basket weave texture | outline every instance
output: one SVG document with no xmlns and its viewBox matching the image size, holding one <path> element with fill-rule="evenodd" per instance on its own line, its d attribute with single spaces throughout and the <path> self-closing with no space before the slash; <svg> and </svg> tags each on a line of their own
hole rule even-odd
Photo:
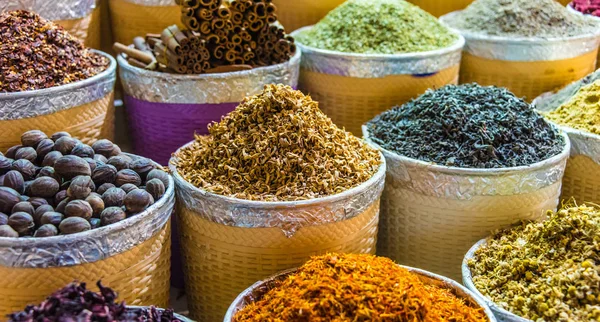
<svg viewBox="0 0 600 322">
<path fill-rule="evenodd" d="M 600 165 L 590 158 L 584 155 L 577 155 L 569 158 L 563 180 L 563 186 L 561 198 L 562 200 L 567 201 L 573 197 L 578 204 L 589 202 L 600 204 Z"/>
<path fill-rule="evenodd" d="M 100 7 L 96 7 L 88 16 L 82 18 L 69 20 L 58 20 L 53 22 L 61 26 L 72 35 L 84 42 L 85 45 L 90 48 L 99 49 L 101 44 L 101 11 Z"/>
<path fill-rule="evenodd" d="M 301 27 L 312 25 L 319 21 L 333 9 L 342 4 L 346 0 L 274 0 L 273 2 L 277 7 L 277 14 L 279 22 L 284 26 L 286 31 L 289 32 L 293 31 Z"/>
<path fill-rule="evenodd" d="M 465 8 L 473 2 L 473 0 L 407 0 L 416 5 L 435 16 L 438 17 L 450 12 L 461 10 Z"/>
</svg>

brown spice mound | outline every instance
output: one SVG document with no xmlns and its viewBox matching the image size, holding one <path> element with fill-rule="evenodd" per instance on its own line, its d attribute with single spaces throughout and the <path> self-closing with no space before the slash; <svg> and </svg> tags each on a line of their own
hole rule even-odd
<svg viewBox="0 0 600 322">
<path fill-rule="evenodd" d="M 399 266 L 387 258 L 368 255 L 344 254 L 329 254 L 322 256 L 314 257 L 299 269 L 271 287 L 256 301 L 246 306 L 235 315 L 234 321 L 379 321 L 415 322 L 426 321 L 450 321 L 479 322 L 488 321 L 482 309 L 468 306 L 450 290 L 431 285 L 425 285 L 418 276 Z"/>
<path fill-rule="evenodd" d="M 92 52 L 85 48 L 81 42 L 66 32 L 62 27 L 44 19 L 34 13 L 22 10 L 17 10 L 0 14 L 0 92 L 16 92 L 42 89 L 62 85 L 89 78 L 105 70 L 109 64 L 109 59 Z"/>
<path fill-rule="evenodd" d="M 335 126 L 329 118 L 319 110 L 317 102 L 288 86 L 278 85 L 267 85 L 262 93 L 245 99 L 235 110 L 223 118 L 221 122 L 209 125 L 209 136 L 204 137 L 198 136 L 194 143 L 177 154 L 175 164 L 182 177 L 194 185 L 214 193 L 243 199 L 265 201 L 292 201 L 323 197 L 339 193 L 359 185 L 371 178 L 378 169 L 381 161 L 379 153 L 351 134 Z"/>
</svg>

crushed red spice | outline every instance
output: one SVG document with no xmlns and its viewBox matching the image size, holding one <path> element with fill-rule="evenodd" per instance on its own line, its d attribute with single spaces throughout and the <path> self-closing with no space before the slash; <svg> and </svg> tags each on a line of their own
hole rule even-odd
<svg viewBox="0 0 600 322">
<path fill-rule="evenodd" d="M 65 31 L 62 27 L 44 19 L 35 13 L 22 10 L 16 10 L 0 14 L 0 93 L 26 91 L 47 88 L 62 85 L 89 78 L 105 70 L 109 64 L 108 59 L 85 48 L 81 42 Z"/>
</svg>

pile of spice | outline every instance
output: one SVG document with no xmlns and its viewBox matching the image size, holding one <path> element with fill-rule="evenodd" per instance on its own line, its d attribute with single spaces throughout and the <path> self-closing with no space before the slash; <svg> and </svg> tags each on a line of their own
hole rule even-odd
<svg viewBox="0 0 600 322">
<path fill-rule="evenodd" d="M 561 106 L 554 110 L 543 114 L 547 119 L 558 124 L 594 134 L 600 134 L 600 80 L 597 80 L 592 83 L 583 87 L 572 97 Z"/>
<path fill-rule="evenodd" d="M 552 111 L 556 109 L 562 105 L 566 103 L 574 96 L 578 93 L 580 89 L 600 79 L 600 69 L 583 78 L 568 85 L 556 93 L 549 97 L 542 100 L 534 106 L 541 111 Z"/>
<path fill-rule="evenodd" d="M 524 223 L 516 227 L 497 232 L 479 249 L 468 263 L 472 273 L 474 283 L 478 290 L 498 305 L 520 316 L 535 321 L 600 321 L 600 209 L 585 206 L 566 208 L 555 213 L 549 212 L 547 221 L 539 223 Z"/>
<path fill-rule="evenodd" d="M 482 309 L 469 306 L 454 295 L 452 291 L 423 283 L 418 276 L 399 266 L 389 259 L 370 255 L 342 254 L 329 254 L 322 256 L 314 257 L 296 271 L 273 285 L 254 302 L 246 306 L 235 315 L 234 321 L 395 321 L 403 322 L 434 321 L 488 321 Z"/>
<path fill-rule="evenodd" d="M 437 164 L 465 168 L 500 168 L 530 165 L 547 159 L 560 153 L 566 144 L 558 131 L 545 121 L 529 104 L 515 96 L 506 89 L 492 86 L 483 87 L 473 83 L 463 85 L 448 85 L 437 90 L 430 90 L 421 96 L 401 106 L 395 107 L 379 115 L 367 124 L 370 139 L 385 149 L 407 157 Z"/>
<path fill-rule="evenodd" d="M 570 4 L 571 8 L 572 8 L 580 12 L 585 14 L 589 14 L 598 17 L 600 17 L 600 0 L 573 0 Z"/>
<path fill-rule="evenodd" d="M 38 130 L 33 130 L 24 133 L 21 137 L 22 144 L 10 148 L 5 155 L 0 154 L 0 237 L 50 237 L 60 234 L 64 235 L 77 233 L 113 224 L 142 212 L 161 198 L 169 184 L 169 175 L 148 159 L 140 157 L 134 160 L 127 155 L 122 153 L 120 148 L 108 140 L 97 140 L 91 147 L 72 137 L 67 132 L 57 132 L 50 137 Z"/>
<path fill-rule="evenodd" d="M 48 88 L 87 79 L 105 70 L 109 64 L 108 59 L 85 48 L 81 42 L 69 34 L 62 28 L 32 12 L 18 10 L 0 13 L 0 93 L 25 91 Z"/>
<path fill-rule="evenodd" d="M 449 47 L 458 40 L 458 36 L 440 23 L 435 17 L 416 6 L 402 0 L 349 0 L 330 12 L 327 16 L 309 30 L 298 35 L 296 40 L 305 45 L 317 48 L 341 52 L 371 54 L 395 54 L 431 51 Z"/>
<path fill-rule="evenodd" d="M 194 185 L 214 193 L 244 199 L 266 201 L 290 201 L 317 198 L 336 194 L 357 186 L 371 178 L 378 170 L 381 162 L 379 153 L 351 134 L 335 126 L 329 118 L 319 110 L 317 102 L 288 86 L 278 85 L 266 85 L 262 93 L 245 99 L 238 107 L 219 122 L 210 125 L 208 137 L 198 136 L 195 142 L 176 154 L 175 164 L 180 175 Z"/>
<path fill-rule="evenodd" d="M 558 2 L 553 0 L 476 0 L 465 9 L 449 17 L 446 21 L 449 25 L 457 29 L 486 35 L 516 37 L 541 38 L 569 37 L 595 33 L 598 26 L 593 20 L 569 11 Z"/>
<path fill-rule="evenodd" d="M 55 292 L 39 305 L 35 306 L 31 305 L 27 306 L 24 311 L 11 314 L 8 317 L 10 322 L 56 321 L 99 321 L 110 322 L 117 321 L 176 322 L 181 320 L 176 318 L 172 309 L 162 310 L 158 310 L 154 307 L 144 308 L 127 308 L 124 303 L 116 303 L 117 293 L 109 288 L 103 286 L 99 281 L 97 285 L 101 292 L 96 293 L 86 289 L 86 283 L 73 283 L 68 285 L 62 289 Z"/>
</svg>

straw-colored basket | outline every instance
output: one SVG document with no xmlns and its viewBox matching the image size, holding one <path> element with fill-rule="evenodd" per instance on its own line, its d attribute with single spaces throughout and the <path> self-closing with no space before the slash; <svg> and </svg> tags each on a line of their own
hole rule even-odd
<svg viewBox="0 0 600 322">
<path fill-rule="evenodd" d="M 333 9 L 342 4 L 345 0 L 274 0 L 273 2 L 277 7 L 277 14 L 279 22 L 284 26 L 286 31 L 290 32 L 305 26 L 313 25 L 319 21 L 329 13 Z"/>
<path fill-rule="evenodd" d="M 382 190 L 385 170 L 384 165 L 372 179 L 355 188 L 334 196 L 301 202 L 287 202 L 277 203 L 253 202 L 214 195 L 193 187 L 177 174 L 175 166 L 171 165 L 171 170 L 174 174 L 178 194 L 177 213 L 182 248 L 186 288 L 191 318 L 201 321 L 222 321 L 229 306 L 239 293 L 255 282 L 283 270 L 299 266 L 312 256 L 332 252 L 359 253 L 374 254 L 379 216 L 379 197 Z M 309 219 L 302 227 L 291 228 L 299 221 L 285 218 Z M 239 226 L 228 222 L 240 220 Z M 340 216 L 335 221 L 330 216 Z M 212 220 L 205 216 L 216 216 Z M 353 214 L 357 216 L 344 220 Z"/>
<path fill-rule="evenodd" d="M 116 61 L 111 57 L 105 54 L 111 60 L 110 65 L 107 70 L 91 78 L 73 83 L 46 89 L 24 92 L 0 94 L 0 151 L 5 151 L 11 146 L 20 144 L 20 135 L 29 130 L 38 129 L 50 134 L 60 131 L 67 131 L 88 145 L 101 138 L 112 139 L 114 134 L 114 118 L 113 89 L 116 76 Z M 32 112 L 22 117 L 18 113 Z M 45 110 L 39 113 L 43 106 Z"/>
<path fill-rule="evenodd" d="M 473 0 L 407 0 L 416 5 L 435 16 L 438 17 L 443 15 L 457 10 L 461 10 L 465 8 L 473 2 Z"/>
<path fill-rule="evenodd" d="M 176 24 L 183 28 L 181 21 L 181 8 L 174 3 L 174 1 L 166 0 L 137 1 L 135 0 L 109 0 L 109 4 L 112 24 L 112 29 L 114 40 L 121 43 L 128 44 L 132 43 L 133 39 L 138 36 L 144 36 L 148 33 L 160 33 L 167 27 L 171 25 Z"/>
<path fill-rule="evenodd" d="M 563 135 L 567 143 L 561 154 L 531 166 L 501 169 L 465 169 L 441 166 L 401 156 L 382 148 L 368 139 L 369 135 L 365 126 L 364 132 L 369 144 L 383 151 L 388 165 L 386 184 L 381 201 L 381 223 L 378 237 L 377 254 L 390 258 L 403 265 L 413 266 L 437 273 L 459 281 L 461 276 L 460 265 L 465 253 L 478 240 L 488 235 L 492 231 L 509 225 L 520 220 L 534 220 L 544 217 L 546 210 L 555 210 L 558 206 L 562 178 L 570 147 L 568 137 Z"/>
<path fill-rule="evenodd" d="M 100 7 L 96 7 L 90 14 L 82 18 L 67 20 L 58 20 L 54 21 L 57 25 L 63 26 L 66 31 L 77 38 L 83 41 L 86 46 L 90 48 L 99 49 L 101 44 L 101 11 Z"/>
</svg>

